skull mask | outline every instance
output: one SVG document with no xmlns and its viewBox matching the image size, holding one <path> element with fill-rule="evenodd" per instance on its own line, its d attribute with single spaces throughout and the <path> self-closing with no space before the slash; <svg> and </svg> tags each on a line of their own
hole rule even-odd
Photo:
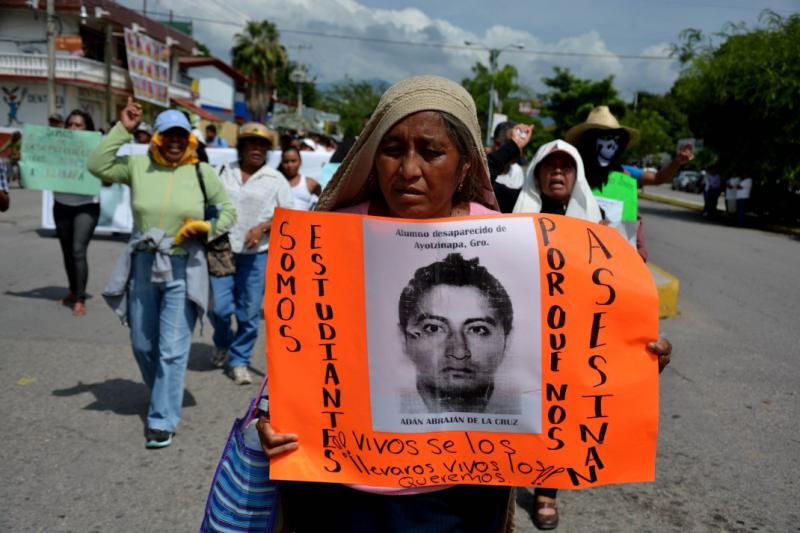
<svg viewBox="0 0 800 533">
<path fill-rule="evenodd" d="M 604 168 L 609 166 L 616 155 L 620 147 L 620 139 L 618 135 L 612 135 L 603 135 L 597 138 L 596 143 L 596 147 L 597 161 L 600 167 Z"/>
</svg>

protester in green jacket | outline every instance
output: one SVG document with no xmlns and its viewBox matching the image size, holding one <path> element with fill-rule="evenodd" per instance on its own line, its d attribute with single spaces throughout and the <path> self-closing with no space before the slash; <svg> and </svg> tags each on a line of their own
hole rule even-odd
<svg viewBox="0 0 800 533">
<path fill-rule="evenodd" d="M 213 168 L 198 161 L 195 151 L 197 140 L 191 133 L 191 126 L 185 116 L 177 110 L 164 111 L 156 117 L 154 135 L 147 155 L 116 156 L 118 149 L 130 140 L 141 119 L 141 106 L 130 98 L 118 122 L 101 142 L 88 161 L 88 169 L 104 182 L 124 183 L 130 186 L 134 228 L 131 240 L 104 292 L 107 300 L 129 324 L 132 348 L 144 380 L 152 393 L 146 423 L 146 447 L 161 448 L 170 445 L 180 419 L 185 374 L 194 324 L 199 313 L 204 313 L 207 306 L 208 285 L 207 268 L 202 247 L 198 241 L 198 225 L 187 226 L 187 220 L 206 220 L 212 237 L 228 230 L 236 221 L 236 212 Z M 200 183 L 201 178 L 207 195 L 206 203 Z M 175 240 L 180 233 L 182 243 L 178 245 Z"/>
</svg>

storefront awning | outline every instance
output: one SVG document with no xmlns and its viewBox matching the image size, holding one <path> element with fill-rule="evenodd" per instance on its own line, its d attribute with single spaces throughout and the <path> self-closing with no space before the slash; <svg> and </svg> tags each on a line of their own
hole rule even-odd
<svg viewBox="0 0 800 533">
<path fill-rule="evenodd" d="M 223 119 L 211 112 L 197 105 L 193 102 L 187 99 L 178 98 L 172 97 L 171 100 L 179 106 L 183 107 L 192 113 L 196 114 L 207 121 L 220 123 L 224 121 Z"/>
</svg>

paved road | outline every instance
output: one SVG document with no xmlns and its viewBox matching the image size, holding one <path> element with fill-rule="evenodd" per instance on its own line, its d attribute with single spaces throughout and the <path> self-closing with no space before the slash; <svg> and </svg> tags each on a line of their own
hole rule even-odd
<svg viewBox="0 0 800 533">
<path fill-rule="evenodd" d="M 187 377 L 184 419 L 173 447 L 150 452 L 143 448 L 142 419 L 148 399 L 132 357 L 126 331 L 100 301 L 99 292 L 123 243 L 111 238 L 97 238 L 90 247 L 89 316 L 76 319 L 52 301 L 64 292 L 64 277 L 57 241 L 36 231 L 39 218 L 38 193 L 13 190 L 12 211 L 0 216 L 0 428 L 5 437 L 0 444 L 0 531 L 196 531 L 213 469 L 233 418 L 240 413 L 255 387 L 237 387 L 208 365 L 210 330 L 196 337 Z M 800 433 L 798 429 L 800 332 L 798 321 L 800 242 L 790 237 L 708 224 L 690 211 L 642 202 L 652 260 L 681 278 L 680 316 L 662 323 L 663 332 L 676 343 L 676 355 L 661 379 L 661 424 L 656 482 L 561 494 L 562 531 L 588 532 L 603 531 L 798 531 Z M 519 531 L 534 531 L 524 507 L 517 512 Z M 524 490 L 517 499 L 526 507 L 532 497 Z M 263 358 L 255 357 L 255 368 L 264 370 Z M 256 353 L 264 353 L 261 339 Z"/>
</svg>

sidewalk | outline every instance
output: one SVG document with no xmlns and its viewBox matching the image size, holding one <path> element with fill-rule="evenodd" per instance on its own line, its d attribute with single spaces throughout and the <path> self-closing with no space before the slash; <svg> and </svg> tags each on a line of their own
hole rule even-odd
<svg viewBox="0 0 800 533">
<path fill-rule="evenodd" d="M 643 187 L 639 194 L 639 198 L 668 204 L 702 212 L 704 205 L 703 193 L 692 193 L 681 191 L 672 190 L 670 184 L 663 184 L 656 186 L 649 186 Z M 726 208 L 724 195 L 720 195 L 717 205 L 717 210 L 726 213 Z"/>
<path fill-rule="evenodd" d="M 664 184 L 657 186 L 647 186 L 640 191 L 639 198 L 692 210 L 702 212 L 704 205 L 703 195 L 672 190 L 669 184 Z M 755 215 L 751 213 L 746 215 L 747 219 L 747 226 L 766 231 L 791 235 L 800 236 L 800 228 L 770 224 L 761 223 Z M 729 214 L 726 208 L 724 195 L 720 195 L 716 210 L 721 214 L 719 221 L 724 222 L 726 216 L 730 216 L 734 224 L 735 214 Z"/>
</svg>

